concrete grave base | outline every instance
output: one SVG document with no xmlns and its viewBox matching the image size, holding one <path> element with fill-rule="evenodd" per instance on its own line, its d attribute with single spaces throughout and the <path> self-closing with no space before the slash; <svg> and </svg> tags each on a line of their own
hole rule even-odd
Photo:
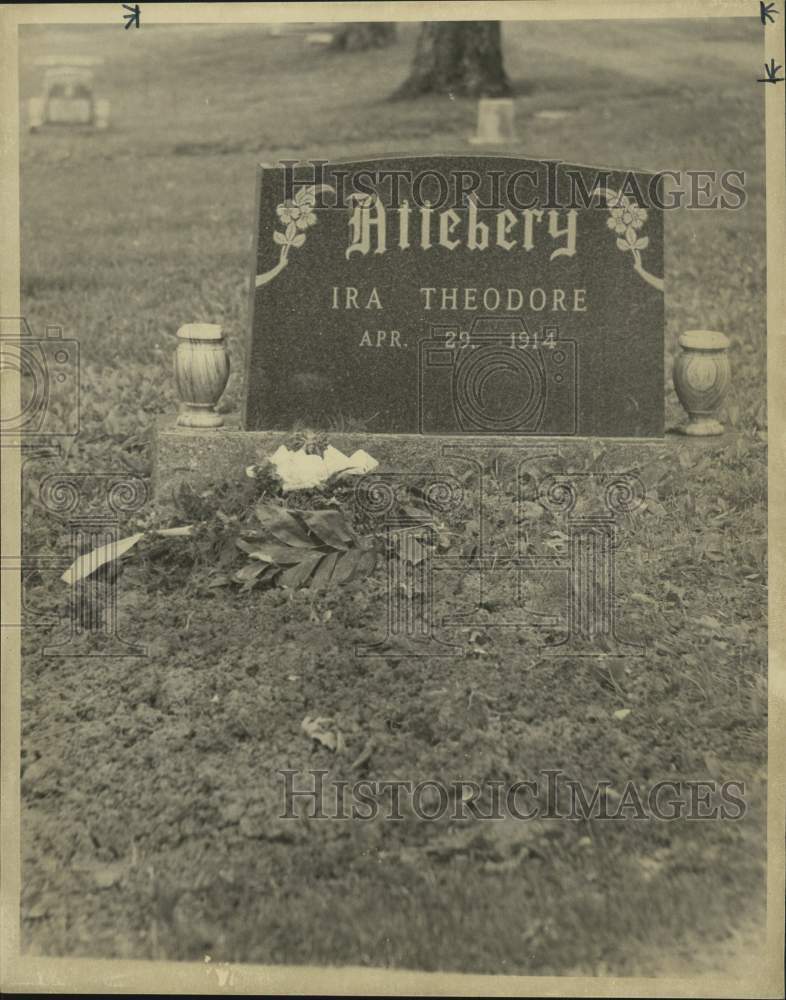
<svg viewBox="0 0 786 1000">
<path fill-rule="evenodd" d="M 361 448 L 380 462 L 380 470 L 415 473 L 462 467 L 462 458 L 486 467 L 497 455 L 504 461 L 519 461 L 537 454 L 541 458 L 562 457 L 562 466 L 569 471 L 586 470 L 589 456 L 597 458 L 600 468 L 611 473 L 635 470 L 655 463 L 663 472 L 671 465 L 682 477 L 689 476 L 690 466 L 679 462 L 683 454 L 716 454 L 729 448 L 739 435 L 731 429 L 716 437 L 692 437 L 670 432 L 662 438 L 617 438 L 439 435 L 434 436 L 356 432 L 327 432 L 327 442 L 348 455 Z M 153 482 L 154 504 L 158 512 L 175 512 L 175 498 L 184 483 L 198 492 L 223 483 L 242 480 L 246 466 L 263 463 L 281 444 L 294 448 L 292 431 L 243 431 L 238 416 L 225 416 L 225 427 L 206 430 L 176 426 L 176 416 L 161 416 L 156 429 Z M 644 476 L 644 486 L 651 485 Z"/>
</svg>

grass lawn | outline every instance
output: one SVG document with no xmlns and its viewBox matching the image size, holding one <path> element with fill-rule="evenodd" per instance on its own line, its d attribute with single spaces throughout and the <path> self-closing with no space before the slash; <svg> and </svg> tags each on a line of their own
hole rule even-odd
<svg viewBox="0 0 786 1000">
<path fill-rule="evenodd" d="M 760 27 L 754 16 L 744 22 L 504 25 L 505 59 L 515 85 L 520 154 L 634 169 L 745 169 L 748 203 L 738 212 L 672 210 L 666 217 L 666 373 L 682 330 L 699 327 L 727 332 L 734 379 L 726 416 L 736 432 L 709 452 L 684 452 L 649 469 L 647 506 L 623 524 L 618 611 L 627 633 L 646 639 L 642 655 L 609 662 L 549 659 L 527 633 L 514 629 L 465 630 L 467 656 L 443 660 L 401 655 L 358 661 L 352 645 L 378 638 L 385 618 L 385 572 L 328 592 L 208 589 L 204 548 L 173 542 L 125 561 L 117 596 L 123 632 L 148 646 L 147 658 L 46 658 L 39 653 L 56 628 L 27 629 L 23 665 L 23 937 L 32 954 L 363 965 L 520 974 L 625 975 L 714 970 L 740 934 L 763 920 L 766 798 L 766 373 L 763 95 L 750 78 L 760 58 Z M 465 151 L 475 123 L 476 103 L 446 98 L 387 103 L 411 58 L 416 27 L 403 27 L 397 46 L 368 54 L 334 55 L 258 29 L 146 27 L 138 31 L 26 28 L 21 35 L 21 98 L 38 94 L 40 54 L 102 53 L 97 92 L 112 101 L 112 128 L 104 134 L 57 131 L 21 136 L 22 310 L 35 332 L 59 323 L 81 349 L 81 425 L 63 464 L 31 463 L 26 492 L 26 547 L 41 555 L 67 552 L 68 530 L 35 501 L 38 479 L 54 469 L 150 474 L 152 424 L 177 406 L 170 366 L 177 328 L 185 322 L 221 322 L 230 340 L 233 370 L 224 405 L 240 406 L 256 161 L 289 158 L 348 159 L 383 153 Z M 282 826 L 279 769 L 315 769 L 339 780 L 520 780 L 557 767 L 578 780 L 647 787 L 663 779 L 744 780 L 747 813 L 737 821 L 428 823 L 409 812 L 401 822 L 307 821 Z M 514 483 L 502 476 L 491 485 L 488 511 L 501 546 L 522 530 Z M 69 594 L 54 572 L 28 579 L 30 614 L 62 606 Z M 306 715 L 333 717 L 347 744 L 340 754 L 309 740 L 300 727 Z M 526 528 L 534 545 L 556 536 L 561 520 L 546 512 Z M 664 382 L 668 425 L 681 418 L 669 375 Z M 463 544 L 472 535 L 469 514 L 448 526 Z M 293 505 L 318 506 L 331 497 L 312 493 L 292 497 Z M 567 111 L 563 118 L 537 117 L 542 110 Z"/>
</svg>

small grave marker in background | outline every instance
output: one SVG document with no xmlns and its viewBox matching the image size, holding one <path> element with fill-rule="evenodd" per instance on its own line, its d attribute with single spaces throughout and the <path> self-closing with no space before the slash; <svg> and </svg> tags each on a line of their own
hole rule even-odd
<svg viewBox="0 0 786 1000">
<path fill-rule="evenodd" d="M 30 98 L 28 116 L 30 130 L 35 131 L 44 126 L 92 126 L 101 130 L 108 127 L 110 110 L 109 100 L 95 98 L 93 67 L 102 64 L 102 59 L 75 56 L 71 57 L 48 57 L 37 60 L 37 65 L 45 65 L 43 84 L 43 96 Z"/>
<path fill-rule="evenodd" d="M 477 133 L 470 137 L 470 143 L 477 145 L 493 145 L 510 143 L 515 141 L 514 120 L 514 104 L 512 99 L 485 99 L 479 99 L 478 108 Z"/>
</svg>

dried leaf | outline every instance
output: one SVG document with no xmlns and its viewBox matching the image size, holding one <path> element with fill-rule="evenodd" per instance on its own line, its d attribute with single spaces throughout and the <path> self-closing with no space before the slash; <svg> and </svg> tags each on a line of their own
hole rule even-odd
<svg viewBox="0 0 786 1000">
<path fill-rule="evenodd" d="M 195 525 L 189 525 L 164 529 L 156 529 L 155 534 L 164 537 L 189 537 L 194 534 Z"/>
<path fill-rule="evenodd" d="M 338 730 L 332 731 L 335 724 L 332 717 L 314 717 L 306 716 L 301 723 L 301 728 L 308 736 L 335 752 L 341 752 L 344 748 L 343 736 Z"/>
<path fill-rule="evenodd" d="M 284 571 L 279 578 L 279 584 L 293 589 L 297 589 L 305 585 L 320 562 L 324 557 L 324 553 L 320 552 L 312 552 L 304 556 L 300 562 Z"/>
<path fill-rule="evenodd" d="M 140 532 L 96 549 L 79 557 L 62 575 L 61 579 L 68 584 L 72 584 L 92 574 L 102 566 L 117 559 L 134 546 L 144 537 L 144 533 Z"/>
<path fill-rule="evenodd" d="M 242 583 L 246 583 L 253 580 L 257 580 L 262 574 L 267 574 L 271 567 L 265 563 L 259 562 L 254 562 L 247 565 L 236 571 L 233 578 L 236 582 Z"/>
<path fill-rule="evenodd" d="M 302 511 L 301 516 L 311 532 L 317 536 L 323 542 L 335 549 L 347 549 L 353 542 L 353 536 L 346 524 L 344 518 L 340 512 L 335 510 Z"/>
<path fill-rule="evenodd" d="M 326 588 L 329 584 L 333 575 L 335 567 L 340 555 L 339 551 L 325 555 L 315 570 L 311 584 L 312 588 L 319 589 Z"/>
<path fill-rule="evenodd" d="M 300 522 L 295 515 L 285 509 L 264 504 L 259 504 L 255 511 L 258 520 L 269 533 L 278 541 L 286 545 L 313 548 L 313 541 L 309 536 L 305 528 Z"/>
<path fill-rule="evenodd" d="M 355 547 L 340 554 L 333 573 L 333 583 L 337 584 L 349 582 L 354 576 L 357 571 L 359 562 L 364 551 Z"/>
<path fill-rule="evenodd" d="M 260 504 L 255 511 L 266 535 L 270 534 L 279 544 L 242 539 L 235 539 L 235 545 L 257 562 L 269 565 L 276 575 L 276 585 L 293 589 L 309 586 L 309 580 L 315 588 L 324 588 L 333 583 L 343 583 L 372 571 L 376 564 L 376 551 L 357 546 L 358 540 L 347 524 L 342 513 L 338 510 L 296 511 Z M 248 576 L 239 575 L 234 578 L 239 582 L 256 579 L 252 570 L 246 569 Z M 287 567 L 279 574 L 278 568 Z"/>
<path fill-rule="evenodd" d="M 354 576 L 356 578 L 361 578 L 372 573 L 376 565 L 377 557 L 377 552 L 372 548 L 367 550 L 362 550 L 359 558 Z"/>
<path fill-rule="evenodd" d="M 247 542 L 241 539 L 236 539 L 235 545 L 254 559 L 264 562 L 282 565 L 293 565 L 303 560 L 304 549 L 291 546 Z"/>
</svg>

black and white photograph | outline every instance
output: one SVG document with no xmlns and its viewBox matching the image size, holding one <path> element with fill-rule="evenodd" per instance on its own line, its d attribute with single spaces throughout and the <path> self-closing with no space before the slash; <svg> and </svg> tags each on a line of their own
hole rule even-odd
<svg viewBox="0 0 786 1000">
<path fill-rule="evenodd" d="M 2 988 L 4 992 L 782 997 L 784 949 L 784 575 L 784 370 L 784 2 L 519 2 L 3 4 L 0 10 L 3 109 L 0 337 L 2 496 Z"/>
</svg>

